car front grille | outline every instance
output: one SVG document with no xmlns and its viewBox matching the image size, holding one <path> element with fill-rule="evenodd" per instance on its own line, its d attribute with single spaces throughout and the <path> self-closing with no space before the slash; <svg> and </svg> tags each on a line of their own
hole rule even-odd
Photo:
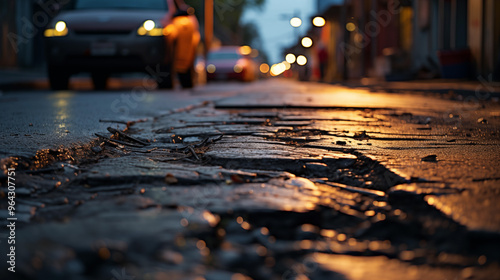
<svg viewBox="0 0 500 280">
<path fill-rule="evenodd" d="M 131 33 L 133 31 L 131 30 L 74 30 L 75 34 L 82 35 L 127 35 Z"/>
</svg>

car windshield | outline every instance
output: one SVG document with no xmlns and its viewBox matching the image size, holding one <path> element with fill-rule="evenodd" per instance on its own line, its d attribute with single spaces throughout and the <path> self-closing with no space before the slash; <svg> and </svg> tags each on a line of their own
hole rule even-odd
<svg viewBox="0 0 500 280">
<path fill-rule="evenodd" d="M 238 53 L 234 52 L 213 52 L 208 55 L 208 59 L 211 60 L 236 60 L 240 58 L 240 56 Z"/>
<path fill-rule="evenodd" d="M 167 10 L 168 8 L 166 0 L 104 0 L 76 0 L 74 4 L 73 9 L 128 9 L 151 10 Z"/>
</svg>

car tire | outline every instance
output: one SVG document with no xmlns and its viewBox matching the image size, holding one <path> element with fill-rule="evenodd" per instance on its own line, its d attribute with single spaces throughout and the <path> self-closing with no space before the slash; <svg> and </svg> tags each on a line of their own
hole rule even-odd
<svg viewBox="0 0 500 280">
<path fill-rule="evenodd" d="M 94 87 L 95 90 L 105 90 L 107 87 L 107 83 L 109 78 L 109 74 L 105 73 L 99 73 L 93 72 L 95 73 L 91 73 L 91 77 Z"/>
<path fill-rule="evenodd" d="M 165 66 L 160 66 L 160 72 L 164 73 L 168 73 L 167 75 L 157 76 L 153 76 L 153 77 L 156 81 L 159 89 L 173 89 L 174 85 L 173 76 L 173 69 L 172 65 L 163 65 Z"/>
<path fill-rule="evenodd" d="M 53 90 L 67 90 L 69 87 L 69 80 L 70 76 L 68 72 L 63 70 L 56 69 L 56 67 L 50 67 L 49 65 L 48 70 L 48 75 L 50 87 Z"/>
<path fill-rule="evenodd" d="M 183 73 L 178 73 L 179 82 L 183 88 L 193 88 L 194 84 L 194 66 L 190 67 L 188 71 Z"/>
</svg>

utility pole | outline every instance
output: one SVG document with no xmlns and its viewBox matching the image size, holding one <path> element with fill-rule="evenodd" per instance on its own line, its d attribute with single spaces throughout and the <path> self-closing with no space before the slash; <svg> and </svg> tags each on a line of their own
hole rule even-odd
<svg viewBox="0 0 500 280">
<path fill-rule="evenodd" d="M 205 8 L 205 21 L 204 25 L 205 39 L 205 59 L 211 47 L 213 37 L 214 23 L 214 0 L 205 0 L 204 4 Z"/>
</svg>

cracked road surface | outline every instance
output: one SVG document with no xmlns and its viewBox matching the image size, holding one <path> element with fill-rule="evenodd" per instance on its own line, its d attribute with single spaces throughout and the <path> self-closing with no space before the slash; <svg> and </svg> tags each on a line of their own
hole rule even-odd
<svg viewBox="0 0 500 280">
<path fill-rule="evenodd" d="M 331 86 L 273 80 L 243 86 L 231 97 L 162 115 L 146 122 L 131 122 L 122 133 L 99 131 L 100 138 L 80 147 L 40 152 L 36 158 L 3 160 L 4 167 L 17 163 L 17 267 L 14 279 L 405 279 L 493 279 L 500 274 L 500 210 L 499 165 L 500 105 L 492 101 L 473 103 L 436 97 L 432 95 L 371 93 L 367 91 Z M 6 201 L 2 200 L 1 208 L 6 209 Z M 6 262 L 5 253 L 0 260 Z"/>
<path fill-rule="evenodd" d="M 234 90 L 229 86 L 212 85 L 195 89 L 191 91 L 145 91 L 151 82 L 136 82 L 132 84 L 125 84 L 129 89 L 124 88 L 105 92 L 82 89 L 73 91 L 61 91 L 57 92 L 45 91 L 16 91 L 0 93 L 0 110 L 3 114 L 0 124 L 0 158 L 12 156 L 19 156 L 30 157 L 39 150 L 84 143 L 91 141 L 94 137 L 95 132 L 105 129 L 110 124 L 100 122 L 100 120 L 118 120 L 124 122 L 142 119 L 151 119 L 158 115 L 169 113 L 172 110 L 185 107 L 205 101 L 226 97 L 234 94 Z"/>
</svg>

